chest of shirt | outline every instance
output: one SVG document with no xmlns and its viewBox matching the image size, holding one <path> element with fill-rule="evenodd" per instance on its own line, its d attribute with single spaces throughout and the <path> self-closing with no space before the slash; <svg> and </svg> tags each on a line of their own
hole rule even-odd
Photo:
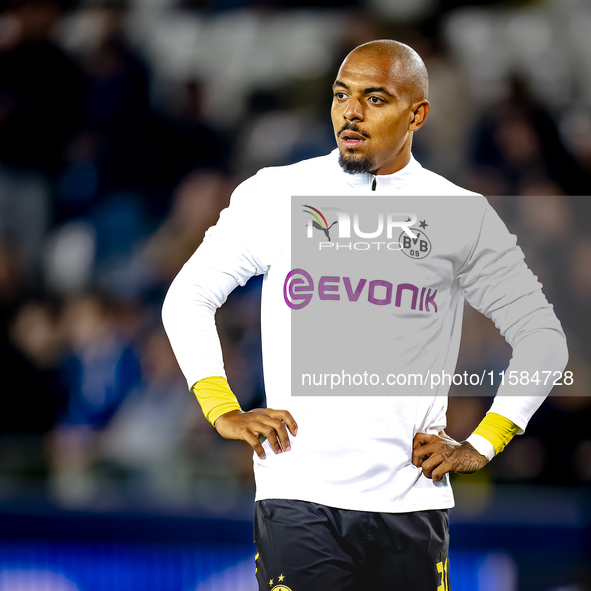
<svg viewBox="0 0 591 591">
<path fill-rule="evenodd" d="M 297 306 L 313 299 L 328 303 L 355 304 L 366 302 L 376 306 L 392 305 L 426 313 L 433 310 L 434 292 L 441 294 L 449 291 L 459 270 L 469 257 L 478 233 L 481 218 L 472 197 L 420 197 L 364 195 L 314 196 L 290 196 L 280 204 L 273 218 L 285 220 L 280 231 L 271 224 L 264 242 L 269 245 L 268 278 L 272 284 L 281 285 L 285 301 Z"/>
</svg>

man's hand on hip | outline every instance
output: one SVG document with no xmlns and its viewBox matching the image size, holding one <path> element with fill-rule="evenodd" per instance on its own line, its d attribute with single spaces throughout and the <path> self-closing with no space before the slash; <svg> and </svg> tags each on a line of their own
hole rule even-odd
<svg viewBox="0 0 591 591">
<path fill-rule="evenodd" d="M 215 422 L 215 428 L 222 437 L 233 440 L 245 440 L 263 460 L 266 456 L 262 444 L 265 437 L 268 441 L 276 455 L 291 450 L 287 428 L 294 437 L 297 433 L 297 424 L 289 412 L 284 410 L 267 409 L 256 409 L 246 412 L 234 410 L 220 416 Z"/>
<path fill-rule="evenodd" d="M 443 475 L 449 472 L 467 474 L 476 472 L 489 462 L 487 458 L 479 453 L 467 441 L 457 442 L 450 437 L 442 430 L 438 435 L 421 433 L 417 433 L 413 442 L 413 453 L 412 462 L 416 467 L 421 467 L 425 476 L 439 482 Z"/>
</svg>

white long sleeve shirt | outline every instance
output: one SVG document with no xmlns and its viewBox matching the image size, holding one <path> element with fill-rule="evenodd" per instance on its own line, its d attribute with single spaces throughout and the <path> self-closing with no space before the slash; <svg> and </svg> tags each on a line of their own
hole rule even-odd
<svg viewBox="0 0 591 591">
<path fill-rule="evenodd" d="M 292 310 L 285 298 L 286 278 L 293 268 L 289 225 L 292 196 L 390 196 L 398 211 L 415 211 L 419 219 L 437 220 L 427 232 L 432 246 L 429 256 L 416 261 L 399 253 L 394 268 L 387 268 L 378 280 L 391 281 L 394 289 L 405 283 L 407 265 L 411 265 L 414 280 L 431 290 L 431 306 L 419 304 L 402 295 L 400 305 L 372 306 L 366 301 L 369 323 L 392 328 L 394 336 L 389 343 L 397 372 L 414 373 L 419 350 L 423 370 L 454 373 L 459 347 L 464 299 L 492 320 L 514 350 L 509 371 L 563 371 L 567 357 L 564 333 L 537 280 L 526 266 L 521 249 L 484 197 L 467 191 L 423 168 L 414 158 L 403 169 L 392 175 L 347 174 L 339 167 L 337 152 L 284 167 L 264 169 L 237 187 L 227 209 L 171 285 L 163 310 L 164 324 L 180 366 L 190 387 L 201 378 L 225 375 L 214 315 L 233 289 L 255 275 L 264 275 L 261 311 L 263 362 L 268 407 L 288 410 L 299 424 L 298 437 L 291 437 L 291 451 L 275 456 L 266 441 L 266 460 L 253 456 L 258 500 L 274 498 L 306 500 L 344 509 L 397 512 L 453 507 L 453 495 L 447 478 L 435 483 L 411 463 L 413 438 L 417 432 L 436 433 L 445 427 L 449 385 L 420 389 L 412 395 L 372 396 L 291 396 L 291 321 L 304 319 L 305 310 Z M 551 388 L 551 382 L 501 387 L 490 410 L 509 418 L 523 430 Z M 341 309 L 329 308 L 334 317 L 347 312 L 346 290 L 339 284 Z"/>
</svg>

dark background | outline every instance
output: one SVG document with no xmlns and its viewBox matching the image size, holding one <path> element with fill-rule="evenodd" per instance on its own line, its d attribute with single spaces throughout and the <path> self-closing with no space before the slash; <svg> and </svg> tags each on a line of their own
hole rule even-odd
<svg viewBox="0 0 591 591">
<path fill-rule="evenodd" d="M 584 565 L 591 553 L 589 521 L 591 470 L 591 311 L 591 247 L 589 195 L 591 182 L 591 6 L 583 0 L 510 2 L 348 0 L 301 3 L 294 0 L 98 0 L 94 1 L 6 0 L 0 2 L 0 530 L 0 589 L 104 589 L 131 588 L 149 572 L 149 589 L 223 589 L 221 581 L 203 582 L 216 574 L 235 589 L 252 589 L 250 530 L 253 488 L 250 452 L 246 445 L 223 441 L 203 418 L 178 369 L 160 323 L 160 307 L 169 283 L 226 206 L 234 186 L 263 166 L 279 165 L 326 153 L 335 147 L 329 116 L 331 84 L 342 59 L 356 45 L 377 38 L 394 38 L 412 45 L 425 60 L 431 76 L 429 121 L 415 136 L 414 154 L 424 166 L 487 196 L 518 239 L 567 333 L 574 385 L 556 388 L 520 436 L 480 474 L 454 479 L 458 508 L 452 511 L 452 580 L 455 589 L 573 591 L 591 588 Z M 260 281 L 255 280 L 233 294 L 217 316 L 229 381 L 245 409 L 264 404 L 258 317 Z M 502 371 L 511 352 L 490 321 L 467 308 L 458 372 Z M 495 392 L 455 388 L 448 409 L 449 434 L 464 439 L 483 417 Z"/>
</svg>

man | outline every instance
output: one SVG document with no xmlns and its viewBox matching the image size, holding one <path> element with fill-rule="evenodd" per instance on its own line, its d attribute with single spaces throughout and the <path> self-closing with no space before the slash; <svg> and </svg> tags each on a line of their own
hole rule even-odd
<svg viewBox="0 0 591 591">
<path fill-rule="evenodd" d="M 533 383 L 515 388 L 508 384 L 501 387 L 490 412 L 466 442 L 455 442 L 444 433 L 448 385 L 430 396 L 426 385 L 418 396 L 370 396 L 362 390 L 359 396 L 291 396 L 290 359 L 292 307 L 287 296 L 301 293 L 287 286 L 293 271 L 289 236 L 280 220 L 290 219 L 291 196 L 379 196 L 388 196 L 406 212 L 412 206 L 423 216 L 437 216 L 441 223 L 433 241 L 433 256 L 414 260 L 401 253 L 389 258 L 386 272 L 403 276 L 392 307 L 366 305 L 370 333 L 384 324 L 390 332 L 391 362 L 410 371 L 416 355 L 432 372 L 453 372 L 457 359 L 463 298 L 492 319 L 515 351 L 508 370 L 532 374 L 537 370 L 563 371 L 568 356 L 563 331 L 513 238 L 483 197 L 473 194 L 422 168 L 411 155 L 412 134 L 424 124 L 429 111 L 427 70 L 419 56 L 408 46 L 387 39 L 356 47 L 343 62 L 333 86 L 332 120 L 339 149 L 329 155 L 290 166 L 264 169 L 236 189 L 231 204 L 171 286 L 163 311 L 164 323 L 179 362 L 208 419 L 224 438 L 244 440 L 253 447 L 256 484 L 255 542 L 257 546 L 257 575 L 261 589 L 300 591 L 391 588 L 422 591 L 448 588 L 447 558 L 448 536 L 447 508 L 454 505 L 447 472 L 471 473 L 483 467 L 528 421 L 551 387 Z M 262 317 L 263 357 L 268 408 L 242 412 L 225 379 L 214 315 L 231 290 L 256 274 L 263 274 Z M 365 279 L 360 279 L 355 293 L 338 304 L 358 303 Z M 417 303 L 419 288 L 407 282 L 413 272 L 426 282 Z M 445 231 L 459 214 L 463 220 L 456 232 Z M 404 290 L 413 291 L 413 301 L 404 308 Z M 391 301 L 393 284 L 382 280 L 373 283 L 386 286 Z M 335 321 L 347 308 L 331 313 Z M 423 196 L 437 196 L 436 201 L 424 201 Z"/>
</svg>

